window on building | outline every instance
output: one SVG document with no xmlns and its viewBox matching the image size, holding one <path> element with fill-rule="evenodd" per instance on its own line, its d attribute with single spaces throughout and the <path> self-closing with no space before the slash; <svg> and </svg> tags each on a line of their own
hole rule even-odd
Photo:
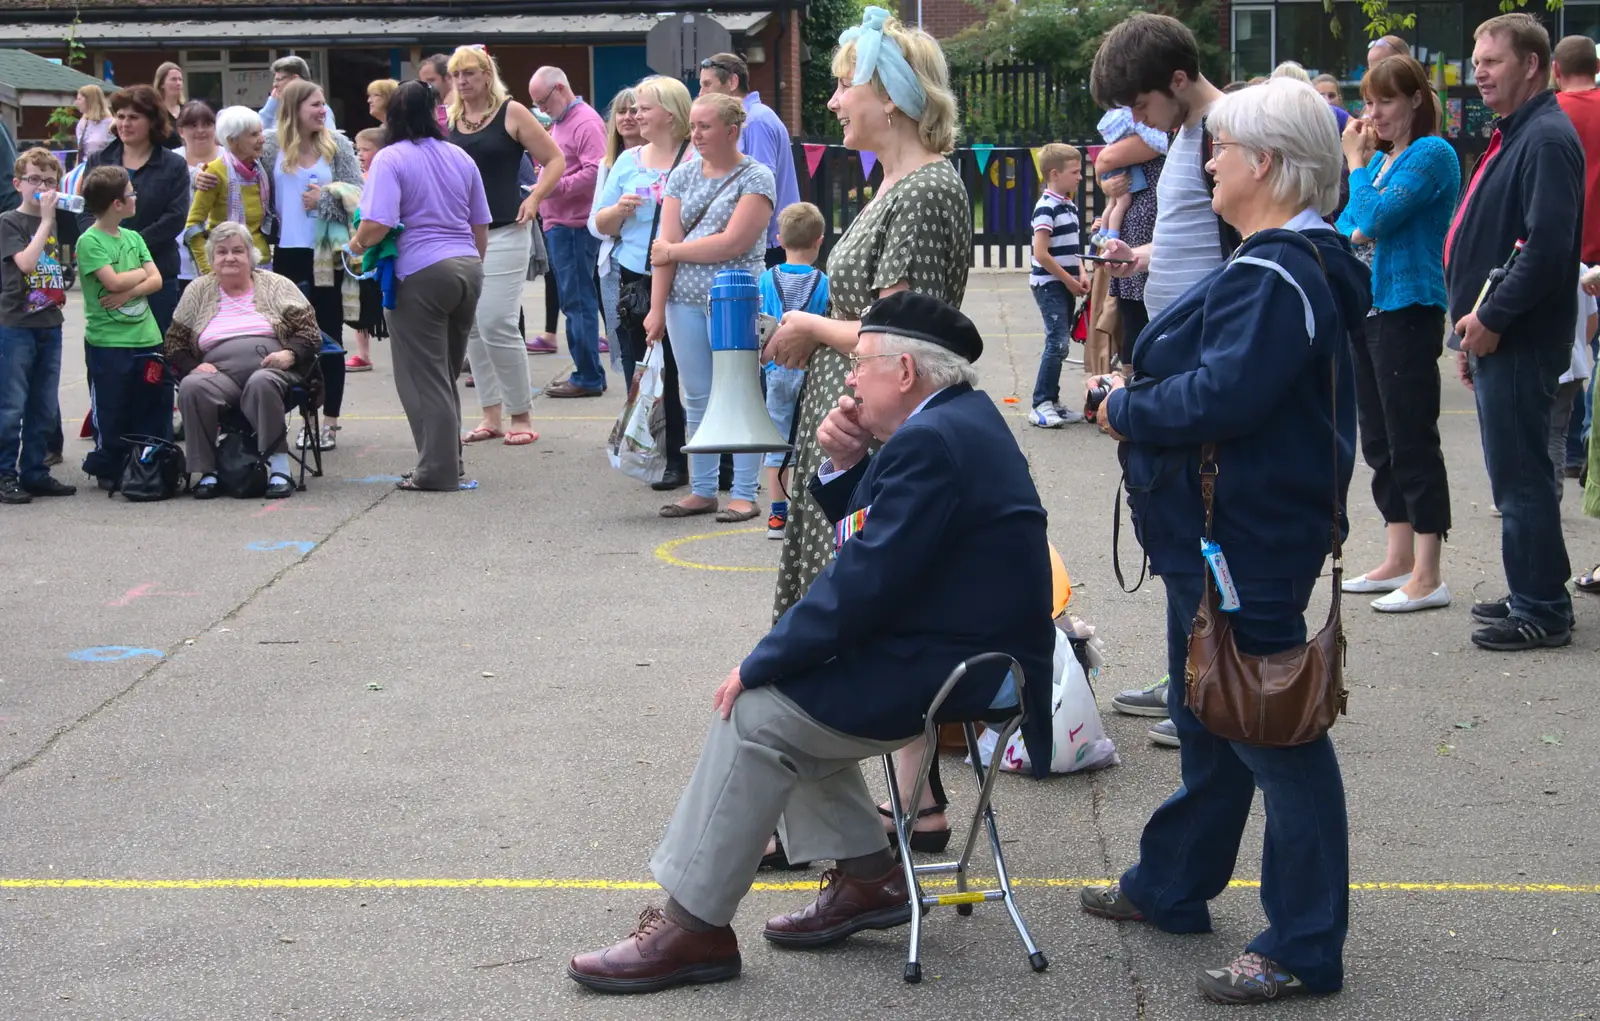
<svg viewBox="0 0 1600 1021">
<path fill-rule="evenodd" d="M 1358 80 L 1364 64 L 1365 45 L 1363 29 L 1366 21 L 1360 16 L 1357 3 L 1346 2 L 1336 4 L 1331 14 L 1319 3 L 1284 3 L 1277 6 L 1275 36 L 1275 63 L 1291 60 L 1298 62 L 1313 76 L 1324 73 L 1334 74 L 1342 83 Z M 1332 25 L 1337 22 L 1338 36 L 1334 35 Z"/>
<path fill-rule="evenodd" d="M 1600 3 L 1569 3 L 1564 6 L 1562 13 L 1562 36 L 1584 34 L 1600 42 Z"/>
<path fill-rule="evenodd" d="M 1233 81 L 1243 81 L 1255 76 L 1269 74 L 1275 65 L 1274 56 L 1274 6 L 1236 7 L 1232 11 Z"/>
</svg>

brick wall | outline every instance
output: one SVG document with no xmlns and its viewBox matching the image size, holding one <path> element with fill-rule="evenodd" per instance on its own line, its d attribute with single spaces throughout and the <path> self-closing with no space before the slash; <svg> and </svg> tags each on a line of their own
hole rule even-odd
<svg viewBox="0 0 1600 1021">
<path fill-rule="evenodd" d="M 775 109 L 792 134 L 799 134 L 802 90 L 800 55 L 801 40 L 799 15 L 797 11 L 790 11 L 787 16 L 788 24 L 780 42 L 778 21 L 775 17 L 758 37 L 766 55 L 766 61 L 751 66 L 751 89 L 760 93 L 763 101 Z M 775 101 L 776 92 L 774 82 L 781 65 L 782 85 L 781 107 Z"/>
<path fill-rule="evenodd" d="M 963 29 L 983 21 L 985 16 L 983 10 L 964 0 L 921 0 L 922 27 L 937 38 L 942 39 L 955 35 Z M 908 24 L 917 24 L 918 0 L 903 0 L 900 4 L 901 20 Z"/>
</svg>

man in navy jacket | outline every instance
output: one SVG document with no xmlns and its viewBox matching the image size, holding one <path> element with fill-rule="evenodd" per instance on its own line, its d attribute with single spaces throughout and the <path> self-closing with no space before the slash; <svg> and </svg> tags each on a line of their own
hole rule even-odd
<svg viewBox="0 0 1600 1021">
<path fill-rule="evenodd" d="M 1561 465 L 1552 465 L 1548 452 L 1550 417 L 1559 378 L 1570 364 L 1582 239 L 1585 157 L 1574 127 L 1547 86 L 1551 61 L 1549 34 L 1534 17 L 1519 13 L 1495 17 L 1477 27 L 1473 60 L 1484 101 L 1498 116 L 1488 149 L 1476 167 L 1446 240 L 1445 261 L 1450 316 L 1459 335 L 1461 376 L 1474 389 L 1491 493 L 1502 516 L 1502 555 L 1509 596 L 1473 606 L 1472 617 L 1482 626 L 1471 637 L 1482 648 L 1507 651 L 1568 645 L 1571 639 L 1570 565 L 1561 530 L 1559 490 Z M 1504 263 L 1520 241 L 1523 247 L 1512 269 L 1480 306 L 1475 303 L 1491 271 Z"/>
<path fill-rule="evenodd" d="M 850 380 L 857 396 L 843 398 L 817 431 L 826 460 L 810 491 L 836 525 L 837 557 L 716 692 L 714 720 L 692 780 L 651 863 L 654 876 L 670 896 L 664 913 L 647 907 L 630 939 L 571 960 L 568 976 L 598 992 L 647 992 L 685 983 L 719 981 L 739 974 L 740 956 L 730 921 L 753 880 L 775 825 L 791 860 L 835 859 L 815 904 L 769 921 L 762 935 L 779 946 L 806 948 L 834 944 L 861 930 L 890 928 L 910 921 L 909 892 L 857 763 L 892 751 L 923 733 L 926 709 L 953 666 L 984 652 L 1008 652 L 1023 668 L 1030 759 L 1049 767 L 1051 661 L 1055 642 L 1045 513 L 1012 432 L 989 397 L 971 386 L 982 341 L 970 320 L 938 299 L 903 291 L 878 301 L 864 318 Z M 944 705 L 956 717 L 977 718 L 987 709 L 1016 705 L 1017 690 L 1004 670 L 977 670 L 959 683 Z M 868 457 L 873 438 L 884 445 Z"/>
</svg>

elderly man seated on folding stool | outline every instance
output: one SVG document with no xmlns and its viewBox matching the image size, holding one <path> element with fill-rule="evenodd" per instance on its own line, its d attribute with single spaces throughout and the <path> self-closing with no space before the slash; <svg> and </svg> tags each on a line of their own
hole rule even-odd
<svg viewBox="0 0 1600 1021">
<path fill-rule="evenodd" d="M 664 911 L 646 907 L 632 936 L 613 946 L 572 958 L 567 974 L 601 993 L 644 992 L 735 977 L 742 963 L 731 921 L 753 878 L 775 824 L 793 860 L 834 859 L 815 904 L 767 922 L 762 936 L 781 947 L 811 948 L 837 943 L 857 931 L 895 927 L 911 921 L 909 891 L 858 765 L 861 759 L 892 752 L 922 733 L 929 704 L 954 665 L 984 652 L 1007 652 L 1023 667 L 1029 720 L 1023 731 L 1036 764 L 1050 760 L 1051 576 L 1045 513 L 1013 433 L 988 395 L 972 386 L 983 343 L 971 320 L 940 300 L 906 291 L 882 298 L 864 315 L 849 379 L 856 396 L 842 398 L 817 431 L 827 455 L 810 492 L 837 525 L 836 558 L 714 694 L 717 711 L 692 779 L 652 860 L 652 873 L 670 896 Z M 975 670 L 955 688 L 940 713 L 976 718 L 989 708 L 1017 704 L 1005 670 Z M 874 437 L 884 445 L 869 457 Z"/>
</svg>

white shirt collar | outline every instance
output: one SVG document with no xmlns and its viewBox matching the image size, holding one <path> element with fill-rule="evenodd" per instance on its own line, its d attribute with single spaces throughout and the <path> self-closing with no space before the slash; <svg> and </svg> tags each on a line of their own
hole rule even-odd
<svg viewBox="0 0 1600 1021">
<path fill-rule="evenodd" d="M 907 421 L 926 407 L 929 402 L 946 388 L 941 389 L 931 394 L 916 406 L 907 417 Z"/>
<path fill-rule="evenodd" d="M 1328 225 L 1324 219 L 1316 213 L 1314 209 L 1308 207 L 1292 218 L 1284 225 L 1283 229 L 1292 230 L 1302 232 L 1313 229 L 1328 229 Z"/>
</svg>

